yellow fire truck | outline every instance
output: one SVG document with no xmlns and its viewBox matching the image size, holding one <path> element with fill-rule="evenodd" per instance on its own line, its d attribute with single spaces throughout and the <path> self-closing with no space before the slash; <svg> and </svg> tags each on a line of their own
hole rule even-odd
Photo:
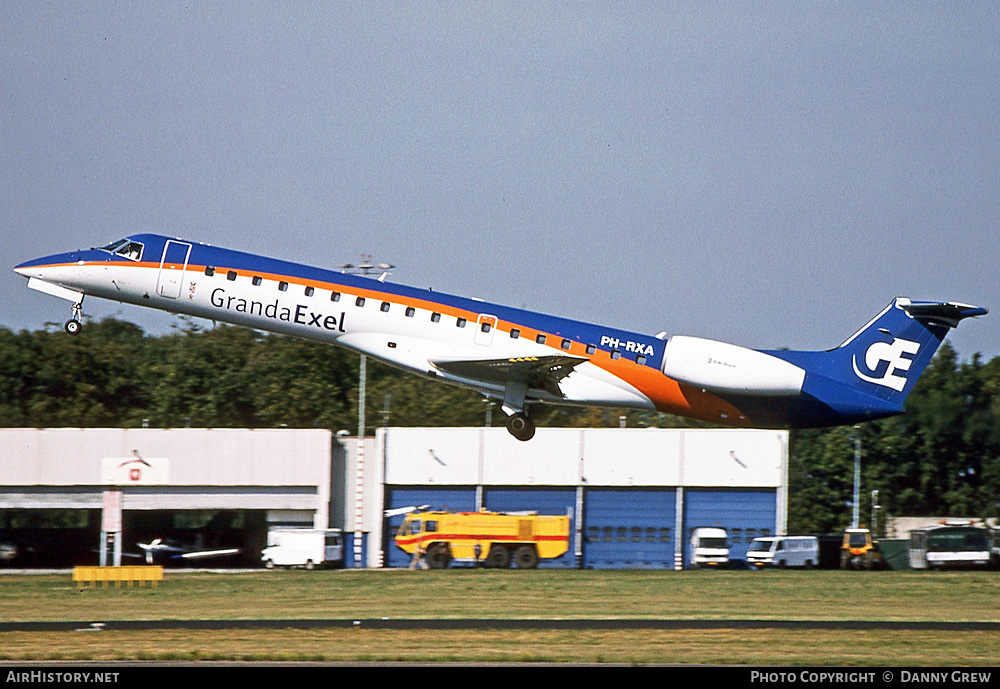
<svg viewBox="0 0 1000 689">
<path fill-rule="evenodd" d="M 420 548 L 429 569 L 446 569 L 453 560 L 479 564 L 491 568 L 508 568 L 512 562 L 519 568 L 528 569 L 536 568 L 540 559 L 556 558 L 567 552 L 569 543 L 569 517 L 542 515 L 530 513 L 459 512 L 432 511 L 411 513 L 406 516 L 395 537 L 396 545 L 412 556 Z"/>
<path fill-rule="evenodd" d="M 883 559 L 876 540 L 874 540 L 869 529 L 863 527 L 859 528 L 849 528 L 844 531 L 841 549 L 840 565 L 842 569 L 881 569 L 884 565 Z"/>
</svg>

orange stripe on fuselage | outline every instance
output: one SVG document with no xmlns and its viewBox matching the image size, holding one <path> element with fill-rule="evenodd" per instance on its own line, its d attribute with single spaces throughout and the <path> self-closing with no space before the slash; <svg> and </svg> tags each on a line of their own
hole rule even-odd
<svg viewBox="0 0 1000 689">
<path fill-rule="evenodd" d="M 557 353 L 580 357 L 632 386 L 651 401 L 658 411 L 686 416 L 729 425 L 749 426 L 750 422 L 740 410 L 717 396 L 697 388 L 680 384 L 653 367 L 639 364 L 627 358 L 612 359 L 610 351 L 599 349 L 593 354 L 586 354 L 586 346 L 595 344 L 568 338 L 559 333 L 552 333 L 497 319 L 495 329 L 508 335 L 512 329 L 520 330 L 520 337 L 534 341 L 538 334 L 547 336 L 545 345 Z M 407 307 L 412 307 L 474 322 L 482 312 L 453 307 L 434 301 L 391 294 L 379 290 L 271 273 L 215 266 L 215 276 L 224 276 L 231 271 L 244 278 L 260 277 L 266 280 L 341 292 L 345 295 L 375 299 Z M 161 263 L 110 262 L 87 264 L 161 269 Z M 163 264 L 163 268 L 184 269 L 204 275 L 205 265 Z M 563 339 L 571 339 L 570 347 L 564 350 L 561 345 Z"/>
<path fill-rule="evenodd" d="M 686 416 L 707 421 L 724 423 L 729 425 L 750 426 L 750 421 L 738 408 L 713 394 L 691 386 L 680 384 L 653 367 L 642 365 L 623 359 L 613 360 L 608 352 L 602 352 L 605 356 L 592 362 L 629 384 L 651 400 L 658 411 Z"/>
</svg>

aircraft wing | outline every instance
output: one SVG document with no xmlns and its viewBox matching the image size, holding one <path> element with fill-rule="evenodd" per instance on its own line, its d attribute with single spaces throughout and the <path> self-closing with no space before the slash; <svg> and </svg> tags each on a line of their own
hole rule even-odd
<svg viewBox="0 0 1000 689">
<path fill-rule="evenodd" d="M 436 368 L 446 373 L 464 378 L 501 385 L 511 382 L 525 383 L 528 388 L 541 389 L 556 397 L 565 397 L 558 385 L 577 365 L 584 363 L 586 359 L 568 356 L 553 355 L 549 356 L 472 360 L 441 360 L 429 362 Z"/>
</svg>

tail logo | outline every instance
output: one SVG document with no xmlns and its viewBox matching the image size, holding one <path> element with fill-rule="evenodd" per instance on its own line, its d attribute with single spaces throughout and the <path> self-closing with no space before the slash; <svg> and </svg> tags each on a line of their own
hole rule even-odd
<svg viewBox="0 0 1000 689">
<path fill-rule="evenodd" d="M 866 368 L 875 375 L 868 375 L 860 371 L 856 355 L 852 361 L 855 374 L 862 380 L 901 392 L 905 386 L 907 381 L 905 375 L 898 375 L 897 371 L 904 374 L 910 369 L 913 359 L 904 357 L 916 355 L 920 347 L 918 343 L 898 338 L 894 338 L 892 342 L 876 342 L 869 346 L 864 357 Z M 885 364 L 884 372 L 879 377 L 876 372 Z"/>
</svg>

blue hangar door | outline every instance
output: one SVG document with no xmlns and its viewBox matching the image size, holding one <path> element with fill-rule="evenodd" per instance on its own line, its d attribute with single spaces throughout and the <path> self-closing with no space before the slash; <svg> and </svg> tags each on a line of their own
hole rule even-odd
<svg viewBox="0 0 1000 689">
<path fill-rule="evenodd" d="M 607 489 L 595 488 L 586 490 L 584 497 L 584 568 L 623 568 L 672 569 L 674 565 L 674 532 L 676 508 L 676 497 L 674 488 L 622 489 Z"/>
<path fill-rule="evenodd" d="M 775 489 L 749 490 L 690 490 L 685 490 L 684 507 L 684 539 L 685 567 L 690 566 L 692 558 L 690 539 L 691 530 L 698 527 L 721 527 L 728 531 L 730 549 L 730 561 L 745 561 L 750 542 L 756 537 L 772 535 L 777 519 L 777 498 Z"/>
<path fill-rule="evenodd" d="M 397 487 L 389 489 L 385 499 L 386 509 L 394 509 L 412 506 L 429 505 L 429 510 L 444 510 L 454 512 L 467 512 L 476 510 L 476 488 L 469 487 L 463 488 Z M 394 538 L 404 518 L 403 514 L 387 519 L 384 529 L 384 546 L 386 554 L 385 563 L 387 567 L 407 567 L 413 557 L 395 545 Z"/>
<path fill-rule="evenodd" d="M 514 512 L 531 511 L 541 515 L 571 515 L 569 527 L 569 546 L 567 552 L 558 558 L 540 560 L 538 568 L 576 568 L 574 549 L 576 522 L 575 508 L 576 500 L 576 492 L 574 488 L 565 489 L 557 488 L 524 488 L 518 487 L 494 488 L 484 490 L 484 509 L 495 512 Z"/>
</svg>

